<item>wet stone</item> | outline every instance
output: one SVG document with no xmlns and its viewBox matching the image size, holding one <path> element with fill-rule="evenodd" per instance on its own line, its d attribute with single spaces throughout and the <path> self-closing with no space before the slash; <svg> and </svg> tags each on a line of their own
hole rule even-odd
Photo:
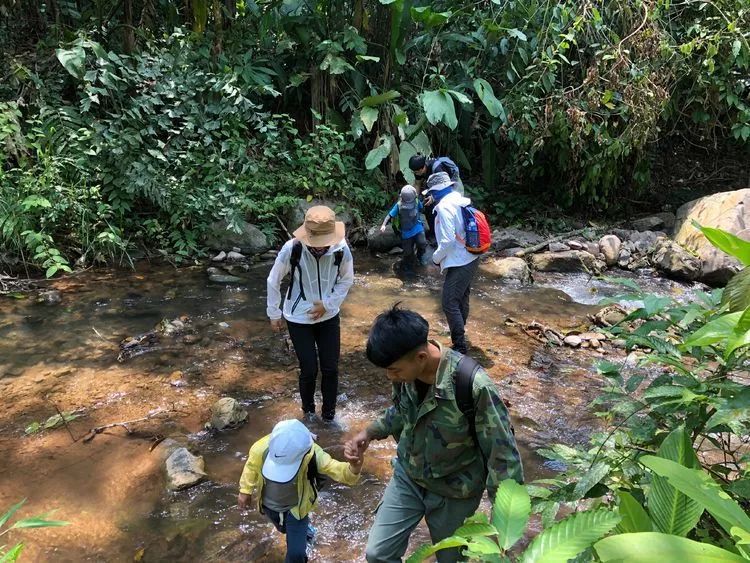
<svg viewBox="0 0 750 563">
<path fill-rule="evenodd" d="M 576 335 L 569 335 L 564 338 L 564 343 L 569 346 L 574 347 L 580 347 L 583 341 L 581 337 Z"/>
<path fill-rule="evenodd" d="M 229 397 L 224 397 L 215 402 L 211 408 L 211 420 L 205 425 L 207 429 L 222 430 L 239 426 L 246 421 L 248 414 L 246 410 L 244 410 L 236 399 Z"/>
<path fill-rule="evenodd" d="M 167 489 L 174 491 L 183 490 L 197 484 L 206 478 L 204 461 L 202 456 L 196 456 L 190 453 L 186 448 L 182 447 L 173 451 L 166 461 L 167 483 Z"/>
<path fill-rule="evenodd" d="M 227 256 L 226 252 L 222 251 L 220 252 L 210 260 L 214 261 L 212 262 L 221 262 L 225 260 Z"/>
</svg>

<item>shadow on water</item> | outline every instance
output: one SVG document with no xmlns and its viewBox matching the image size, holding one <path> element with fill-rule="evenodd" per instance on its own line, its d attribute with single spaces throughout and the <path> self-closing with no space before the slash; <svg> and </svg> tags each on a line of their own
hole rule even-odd
<svg viewBox="0 0 750 563">
<path fill-rule="evenodd" d="M 28 496 L 31 509 L 55 509 L 74 526 L 35 533 L 27 554 L 37 560 L 276 561 L 283 559 L 283 541 L 258 513 L 236 509 L 236 485 L 250 444 L 271 430 L 276 421 L 300 415 L 295 360 L 284 339 L 269 333 L 265 316 L 265 278 L 269 265 L 254 268 L 242 285 L 218 285 L 208 282 L 202 268 L 175 269 L 139 264 L 136 272 L 108 271 L 88 273 L 57 283 L 64 300 L 57 306 L 44 306 L 25 299 L 0 301 L 0 388 L 7 406 L 0 418 L 0 508 Z M 533 286 L 504 285 L 481 277 L 474 286 L 468 332 L 475 353 L 509 402 L 528 480 L 551 474 L 533 450 L 548 443 L 583 441 L 598 424 L 587 406 L 601 384 L 590 368 L 599 353 L 547 348 L 506 321 L 509 317 L 521 323 L 536 321 L 565 330 L 586 325 L 586 316 L 596 310 L 590 295 L 614 294 L 616 286 L 581 276 L 545 276 Z M 355 283 L 342 311 L 342 350 L 338 417 L 344 430 L 331 431 L 318 422 L 311 425 L 322 447 L 340 459 L 343 439 L 363 426 L 390 403 L 390 388 L 383 373 L 367 363 L 363 351 L 369 327 L 375 315 L 399 300 L 429 319 L 433 338 L 447 344 L 449 335 L 440 306 L 440 275 L 433 268 L 405 281 L 393 276 L 395 258 L 377 259 L 358 253 Z M 319 530 L 313 561 L 361 561 L 367 533 L 390 472 L 396 444 L 389 440 L 371 445 L 360 485 L 352 489 L 336 484 L 323 491 L 314 519 Z M 149 437 L 186 435 L 191 450 L 204 456 L 209 481 L 189 490 L 167 494 L 156 456 L 149 453 Z M 156 408 L 169 409 L 169 417 L 132 425 L 139 431 L 128 437 L 121 427 L 106 431 L 90 443 L 71 442 L 64 428 L 26 438 L 23 427 L 54 414 L 53 405 L 67 410 L 80 409 L 84 417 L 71 423 L 71 432 L 81 435 L 96 424 L 137 419 Z M 121 339 L 150 330 L 162 320 L 188 316 L 184 333 L 160 338 L 152 350 L 121 363 L 116 360 Z M 240 400 L 249 412 L 249 422 L 239 429 L 214 435 L 201 430 L 213 401 L 228 394 Z M 412 547 L 429 538 L 422 524 L 412 540 Z"/>
</svg>

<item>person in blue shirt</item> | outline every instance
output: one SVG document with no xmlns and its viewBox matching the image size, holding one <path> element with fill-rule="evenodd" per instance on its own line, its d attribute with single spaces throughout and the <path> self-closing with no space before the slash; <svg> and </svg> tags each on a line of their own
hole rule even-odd
<svg viewBox="0 0 750 563">
<path fill-rule="evenodd" d="M 380 230 L 384 232 L 389 222 L 398 218 L 398 225 L 401 235 L 404 254 L 403 263 L 406 270 L 412 270 L 415 264 L 415 246 L 416 248 L 416 258 L 422 265 L 427 245 L 424 226 L 420 216 L 423 211 L 423 203 L 418 200 L 416 188 L 410 185 L 406 185 L 401 190 L 399 199 L 390 210 L 384 220 Z"/>
</svg>

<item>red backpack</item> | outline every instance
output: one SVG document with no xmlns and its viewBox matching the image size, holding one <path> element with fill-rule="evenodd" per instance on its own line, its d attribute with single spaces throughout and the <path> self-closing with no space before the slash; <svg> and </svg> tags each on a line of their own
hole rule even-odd
<svg viewBox="0 0 750 563">
<path fill-rule="evenodd" d="M 467 251 L 473 254 L 482 254 L 488 251 L 491 246 L 491 229 L 486 217 L 483 212 L 471 206 L 461 207 L 466 236 L 463 242 Z"/>
</svg>

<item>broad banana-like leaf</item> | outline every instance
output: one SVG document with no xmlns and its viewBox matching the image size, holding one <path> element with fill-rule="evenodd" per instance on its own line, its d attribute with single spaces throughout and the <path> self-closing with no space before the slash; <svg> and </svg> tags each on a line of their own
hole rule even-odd
<svg viewBox="0 0 750 563">
<path fill-rule="evenodd" d="M 498 531 L 501 547 L 505 550 L 509 549 L 521 538 L 527 525 L 531 511 L 531 506 L 529 494 L 524 486 L 511 479 L 505 479 L 498 488 L 492 510 L 492 524 Z"/>
<path fill-rule="evenodd" d="M 677 536 L 655 532 L 644 532 L 615 535 L 608 537 L 596 543 L 594 547 L 602 563 L 665 563 L 669 562 L 686 563 L 746 563 L 745 559 L 738 555 L 718 547 Z"/>
</svg>

